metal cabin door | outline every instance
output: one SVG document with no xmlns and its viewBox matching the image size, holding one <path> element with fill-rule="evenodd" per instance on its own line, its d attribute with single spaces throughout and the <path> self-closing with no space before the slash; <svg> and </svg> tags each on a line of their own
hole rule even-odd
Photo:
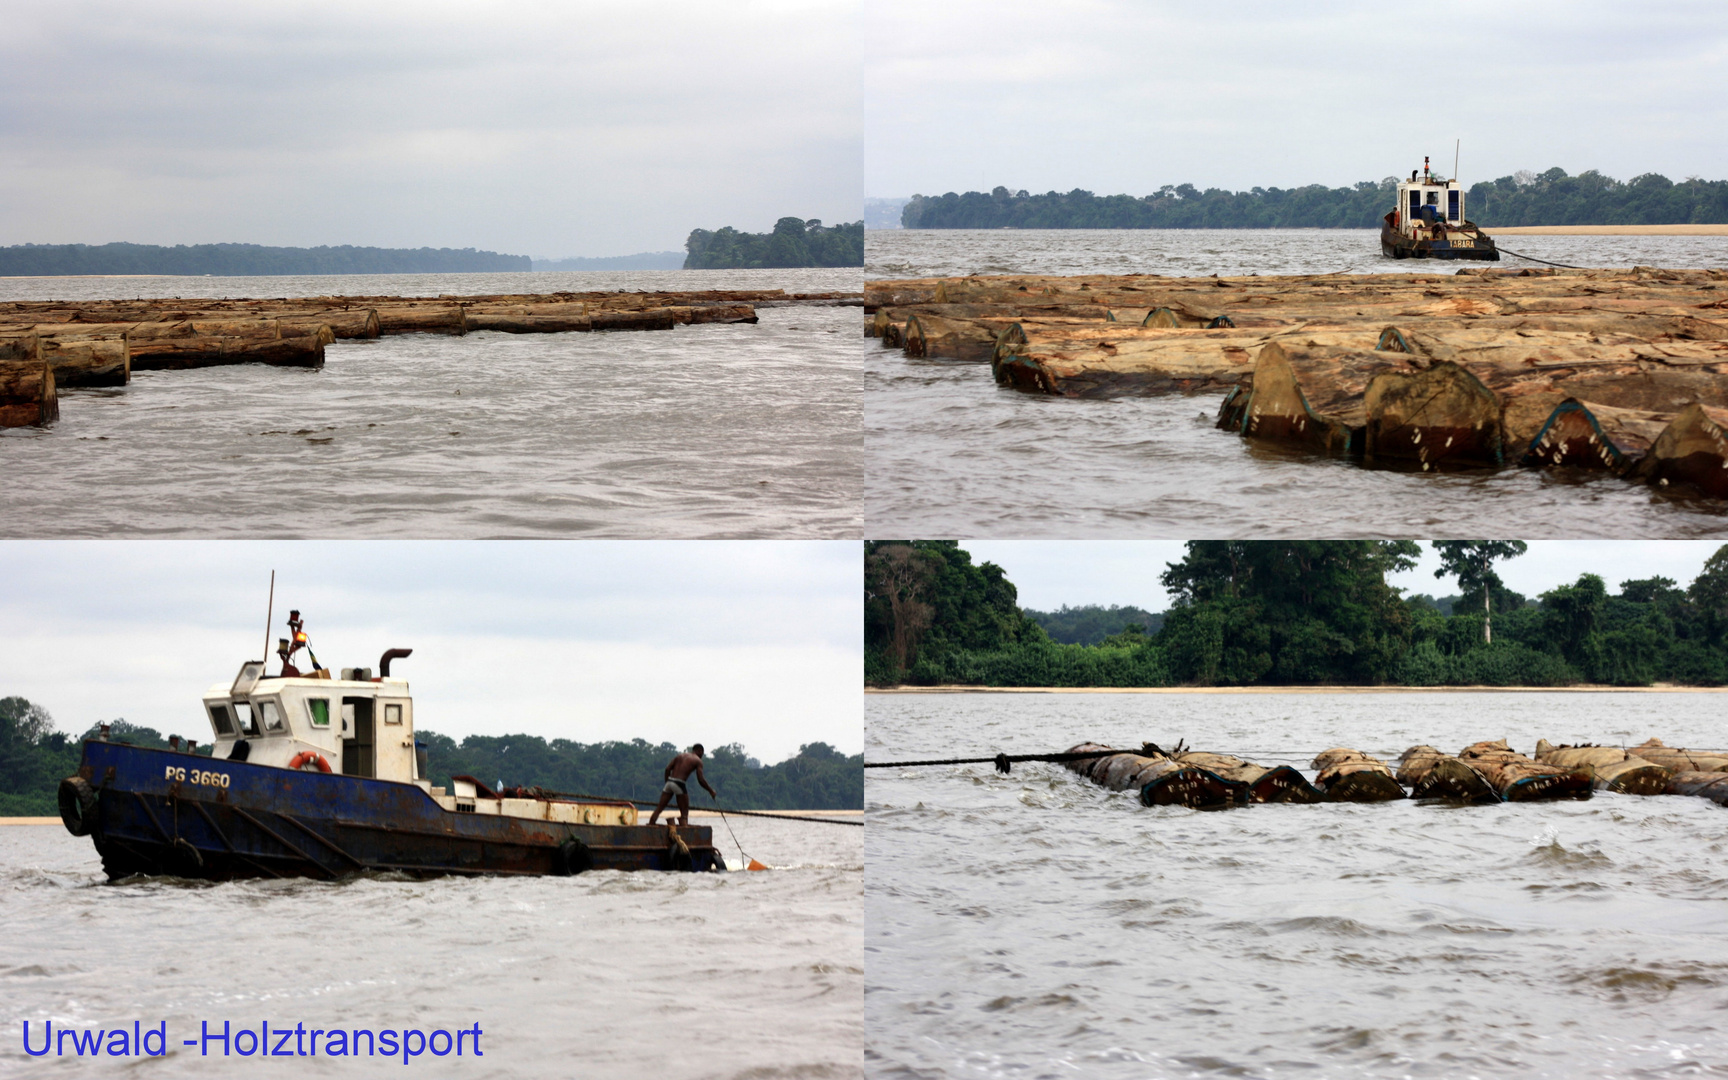
<svg viewBox="0 0 1728 1080">
<path fill-rule="evenodd" d="M 342 771 L 344 775 L 375 777 L 375 744 L 374 703 L 372 698 L 344 697 L 343 702 L 345 714 L 351 706 L 353 713 L 352 730 L 345 734 L 342 746 Z"/>
</svg>

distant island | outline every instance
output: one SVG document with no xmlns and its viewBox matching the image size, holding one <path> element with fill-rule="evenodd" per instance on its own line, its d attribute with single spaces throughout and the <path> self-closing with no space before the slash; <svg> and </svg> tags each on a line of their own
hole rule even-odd
<svg viewBox="0 0 1728 1080">
<path fill-rule="evenodd" d="M 642 739 L 589 744 L 529 735 L 469 736 L 460 741 L 422 729 L 415 734 L 427 745 L 432 783 L 449 787 L 451 774 L 464 774 L 510 786 L 538 786 L 561 792 L 653 801 L 662 786 L 663 767 L 681 748 L 669 743 L 652 744 Z M 802 745 L 797 755 L 775 765 L 763 765 L 736 743 L 709 749 L 704 772 L 730 807 L 762 809 L 860 809 L 863 805 L 863 755 L 843 755 L 824 742 Z M 96 725 L 76 739 L 54 729 L 48 711 L 20 696 L 0 697 L 0 816 L 54 816 L 58 782 L 77 770 L 82 740 L 97 737 Z M 169 742 L 155 729 L 118 720 L 110 722 L 109 739 L 145 747 L 168 748 Z M 697 809 L 711 804 L 704 794 L 691 800 Z M 197 752 L 209 755 L 208 744 Z"/>
<path fill-rule="evenodd" d="M 166 246 L 114 243 L 102 245 L 18 245 L 0 248 L 0 276 L 149 275 L 198 276 L 260 276 L 530 271 L 530 258 L 487 251 L 441 248 L 397 249 L 351 246 L 300 248 L 228 243 Z"/>
<path fill-rule="evenodd" d="M 910 229 L 1117 229 L 1376 228 L 1395 200 L 1396 176 L 1343 188 L 1312 185 L 1289 189 L 1256 187 L 1248 191 L 1198 190 L 1192 184 L 1166 185 L 1151 195 L 1099 195 L 1080 189 L 1036 195 L 999 186 L 989 193 L 975 191 L 934 196 L 914 195 L 901 210 L 901 226 Z M 1653 172 L 1622 182 L 1590 170 L 1573 177 L 1557 166 L 1539 174 L 1526 171 L 1469 186 L 1466 199 L 1466 216 L 1482 227 L 1597 225 L 1728 224 L 1728 182 L 1690 178 L 1678 183 Z"/>
<path fill-rule="evenodd" d="M 745 233 L 728 226 L 715 231 L 696 229 L 691 232 L 686 243 L 687 255 L 683 269 L 799 268 L 806 267 L 863 267 L 863 221 L 825 227 L 820 220 L 782 217 L 771 232 L 763 234 Z"/>
<path fill-rule="evenodd" d="M 907 196 L 894 198 L 866 198 L 864 202 L 865 210 L 864 219 L 865 227 L 870 230 L 891 229 L 898 229 L 902 227 L 901 219 L 904 208 L 910 200 Z"/>
<path fill-rule="evenodd" d="M 626 271 L 649 270 L 676 270 L 683 267 L 685 253 L 677 251 L 664 251 L 605 257 L 569 257 L 558 259 L 534 259 L 532 269 L 536 271 Z"/>
</svg>

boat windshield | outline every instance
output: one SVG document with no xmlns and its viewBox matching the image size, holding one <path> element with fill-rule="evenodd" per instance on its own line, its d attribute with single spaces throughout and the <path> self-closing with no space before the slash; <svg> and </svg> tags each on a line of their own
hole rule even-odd
<svg viewBox="0 0 1728 1080">
<path fill-rule="evenodd" d="M 240 700 L 234 702 L 236 714 L 242 736 L 257 737 L 260 732 L 249 701 Z"/>
<path fill-rule="evenodd" d="M 281 713 L 276 701 L 268 698 L 257 703 L 265 731 L 272 733 L 282 733 L 286 730 Z"/>
</svg>

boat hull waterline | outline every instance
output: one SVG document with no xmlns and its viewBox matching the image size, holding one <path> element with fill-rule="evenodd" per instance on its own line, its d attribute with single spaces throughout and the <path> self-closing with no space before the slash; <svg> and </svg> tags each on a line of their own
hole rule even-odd
<svg viewBox="0 0 1728 1080">
<path fill-rule="evenodd" d="M 495 814 L 448 811 L 417 784 L 211 759 L 193 754 L 98 741 L 85 742 L 80 772 L 61 784 L 61 814 L 70 832 L 92 837 L 109 879 L 153 873 L 211 880 L 301 876 L 334 879 L 367 872 L 402 872 L 416 877 L 455 874 L 554 875 L 596 870 L 725 870 L 707 826 L 584 825 Z"/>
</svg>

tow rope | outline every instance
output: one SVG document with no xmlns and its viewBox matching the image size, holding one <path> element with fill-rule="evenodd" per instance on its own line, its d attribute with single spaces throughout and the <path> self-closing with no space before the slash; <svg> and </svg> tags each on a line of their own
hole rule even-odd
<svg viewBox="0 0 1728 1080">
<path fill-rule="evenodd" d="M 1497 251 L 1530 261 L 1561 268 L 1578 269 L 1585 269 L 1587 268 L 1551 262 L 1526 255 L 1496 245 Z"/>
<path fill-rule="evenodd" d="M 864 768 L 914 767 L 983 763 L 993 763 L 999 773 L 1009 774 L 1011 763 L 1033 761 L 1058 763 L 1103 757 L 1136 752 L 1131 750 L 1116 750 L 1012 755 L 1000 753 L 992 757 L 986 757 L 865 763 Z M 1173 750 L 1165 751 L 1153 743 L 1143 743 L 1139 753 L 1143 756 L 1164 756 L 1173 758 L 1189 749 L 1180 740 Z"/>
<path fill-rule="evenodd" d="M 747 811 L 735 809 L 729 812 L 736 815 L 854 826 L 862 827 L 863 822 L 760 811 Z M 558 792 L 537 788 L 543 795 L 563 798 L 628 804 L 641 807 L 655 807 L 657 802 L 624 798 L 620 797 Z"/>
</svg>

